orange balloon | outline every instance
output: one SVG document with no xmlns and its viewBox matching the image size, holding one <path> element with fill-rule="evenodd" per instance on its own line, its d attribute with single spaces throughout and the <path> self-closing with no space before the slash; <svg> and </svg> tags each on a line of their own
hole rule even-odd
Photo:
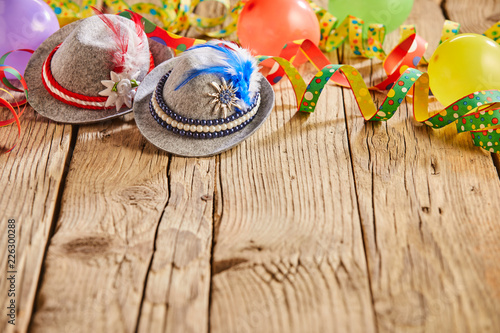
<svg viewBox="0 0 500 333">
<path fill-rule="evenodd" d="M 249 0 L 245 4 L 239 18 L 237 31 L 238 37 L 242 46 L 251 50 L 254 54 L 259 55 L 278 56 L 284 45 L 295 40 L 305 39 L 309 39 L 317 45 L 320 39 L 320 32 L 319 23 L 317 18 L 310 6 L 305 0 Z"/>
</svg>

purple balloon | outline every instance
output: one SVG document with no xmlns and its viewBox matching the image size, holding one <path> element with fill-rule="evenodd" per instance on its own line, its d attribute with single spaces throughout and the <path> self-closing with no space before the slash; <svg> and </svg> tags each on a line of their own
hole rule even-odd
<svg viewBox="0 0 500 333">
<path fill-rule="evenodd" d="M 49 5 L 41 0 L 0 0 L 0 57 L 4 55 L 5 53 L 19 49 L 27 49 L 36 50 L 42 42 L 59 29 L 59 24 L 56 16 Z M 24 52 L 15 52 L 8 56 L 5 62 L 6 65 L 14 67 L 22 74 L 23 74 L 31 54 Z"/>
</svg>

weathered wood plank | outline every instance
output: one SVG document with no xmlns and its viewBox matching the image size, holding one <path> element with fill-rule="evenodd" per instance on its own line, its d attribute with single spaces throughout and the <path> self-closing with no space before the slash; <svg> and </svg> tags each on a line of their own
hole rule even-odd
<svg viewBox="0 0 500 333">
<path fill-rule="evenodd" d="M 0 319 L 0 331 L 9 332 L 23 332 L 27 331 L 31 317 L 45 253 L 54 222 L 54 218 L 58 213 L 59 199 L 64 180 L 64 175 L 72 153 L 71 137 L 74 132 L 71 126 L 54 123 L 36 114 L 29 106 L 21 119 L 23 130 L 21 140 L 17 141 L 17 130 L 14 125 L 8 129 L 4 128 L 0 133 L 0 140 L 7 148 L 17 143 L 16 148 L 11 152 L 0 157 L 1 170 L 0 175 L 0 186 L 3 190 L 3 194 L 0 200 L 0 229 L 7 231 L 7 220 L 12 218 L 16 220 L 16 303 L 17 309 L 16 326 L 7 325 L 7 316 L 3 315 Z M 7 249 L 7 235 L 0 240 L 0 249 Z M 1 304 L 8 304 L 7 292 L 1 294 L 0 299 Z M 0 282 L 0 290 L 7 290 L 7 281 L 3 278 Z M 0 261 L 2 267 L 7 268 L 7 254 Z M 2 111 L 2 120 L 11 115 Z"/>
<path fill-rule="evenodd" d="M 32 330 L 37 332 L 82 331 L 131 331 L 135 329 L 146 276 L 153 251 L 156 229 L 169 195 L 167 174 L 168 156 L 158 152 L 142 139 L 134 123 L 117 120 L 99 125 L 80 127 L 74 153 L 63 194 L 60 217 L 50 244 L 44 266 L 45 271 L 37 297 L 36 310 L 31 326 Z"/>
<path fill-rule="evenodd" d="M 212 232 L 213 197 L 215 182 L 215 158 L 203 159 L 187 159 L 169 156 L 153 147 L 143 138 L 133 122 L 114 121 L 106 124 L 80 128 L 71 170 L 64 193 L 62 213 L 46 259 L 46 271 L 39 294 L 37 311 L 32 324 L 34 331 L 70 331 L 157 332 L 202 332 L 208 330 L 208 318 Z M 89 210 L 93 212 L 92 216 L 86 215 Z"/>
<path fill-rule="evenodd" d="M 212 296 L 210 319 L 212 332 L 372 332 L 376 329 L 371 300 L 347 136 L 343 114 L 341 89 L 333 86 L 326 87 L 318 112 L 308 117 L 296 113 L 296 103 L 289 82 L 283 82 L 275 86 L 276 105 L 269 118 L 259 131 L 240 145 L 220 157 L 220 175 L 217 179 L 217 215 L 221 217 L 216 226 L 213 260 Z M 302 70 L 311 78 L 312 66 Z"/>
<path fill-rule="evenodd" d="M 190 159 L 173 157 L 170 167 L 170 184 L 171 194 L 161 220 L 156 241 L 156 249 L 147 282 L 139 324 L 139 332 L 204 332 L 208 330 L 208 316 L 210 281 L 210 263 L 212 243 L 213 202 L 215 166 L 215 158 L 201 159 Z"/>
<path fill-rule="evenodd" d="M 172 330 L 180 330 L 188 324 L 195 331 L 207 327 L 206 321 L 189 321 L 187 317 L 206 318 L 208 310 L 211 234 L 211 225 L 214 161 L 175 158 L 170 161 L 167 154 L 160 152 L 142 138 L 134 124 L 115 121 L 105 124 L 80 128 L 74 155 L 63 196 L 61 215 L 45 261 L 45 269 L 32 326 L 34 331 L 49 332 L 67 331 L 78 332 L 96 331 L 135 332 L 143 303 L 141 328 L 163 327 L 166 317 Z M 150 265 L 154 253 L 156 258 Z"/>
<path fill-rule="evenodd" d="M 493 0 L 479 0 L 475 1 L 467 0 L 445 0 L 443 3 L 443 7 L 448 18 L 461 24 L 461 32 L 468 32 L 481 34 L 483 33 L 494 24 L 500 21 L 500 2 Z"/>
<path fill-rule="evenodd" d="M 63 176 L 66 161 L 70 150 L 71 135 L 72 131 L 71 126 L 57 125 L 35 114 L 33 110 L 29 107 L 22 118 L 23 134 L 15 149 L 9 153 L 0 155 L 0 186 L 2 193 L 0 200 L 0 228 L 3 234 L 0 239 L 0 248 L 2 252 L 0 263 L 2 270 L 0 282 L 0 302 L 3 310 L 0 319 L 0 332 L 26 332 L 30 319 L 44 255 L 53 221 L 54 214 L 57 209 L 57 199 Z M 16 220 L 16 271 L 16 290 L 15 295 L 17 310 L 16 326 L 9 325 L 6 306 L 9 301 L 6 276 L 7 264 L 7 221 L 12 218 Z M 0 142 L 5 143 L 7 147 L 12 147 L 17 140 L 17 130 L 15 126 L 0 129 Z"/>
<path fill-rule="evenodd" d="M 156 245 L 156 249 L 149 273 L 139 320 L 138 332 L 206 332 L 209 328 L 209 306 L 211 275 L 211 260 L 213 225 L 215 176 L 217 172 L 215 157 L 200 159 L 189 159 L 173 156 L 170 169 L 170 188 L 172 192 L 160 223 Z M 197 8 L 198 15 L 213 15 L 220 12 L 222 8 L 215 3 L 210 3 Z M 190 37 L 201 37 L 195 29 L 191 29 L 186 33 Z"/>
<path fill-rule="evenodd" d="M 499 311 L 500 302 L 498 281 L 500 274 L 498 259 L 500 245 L 495 240 L 500 236 L 498 199 L 500 195 L 500 183 L 489 154 L 473 146 L 468 134 L 458 135 L 453 127 L 437 131 L 415 123 L 412 119 L 412 108 L 410 103 L 402 107 L 394 118 L 383 124 L 367 124 L 359 117 L 348 118 L 358 109 L 351 93 L 346 91 L 345 102 L 356 187 L 363 230 L 378 330 L 386 332 L 424 332 L 477 332 L 496 331 L 500 328 Z M 440 33 L 443 18 L 435 1 L 417 1 L 412 15 L 408 21 L 417 23 L 419 32 L 426 38 Z M 381 65 L 376 61 L 370 72 L 365 65 L 360 67 L 364 76 L 376 80 L 381 72 Z M 364 62 L 345 58 L 357 65 Z M 439 108 L 438 103 L 431 103 L 434 110 Z"/>
<path fill-rule="evenodd" d="M 497 172 L 500 179 L 500 155 L 498 152 L 497 154 L 493 154 L 493 161 L 495 165 L 496 169 L 497 167 Z"/>
</svg>

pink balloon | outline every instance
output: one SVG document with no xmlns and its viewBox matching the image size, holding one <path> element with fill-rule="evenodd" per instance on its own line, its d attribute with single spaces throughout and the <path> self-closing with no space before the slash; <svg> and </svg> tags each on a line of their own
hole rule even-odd
<svg viewBox="0 0 500 333">
<path fill-rule="evenodd" d="M 19 49 L 29 49 L 36 50 L 43 41 L 59 29 L 59 24 L 56 16 L 48 4 L 40 0 L 0 0 L 0 57 L 4 55 L 5 53 Z M 24 52 L 15 52 L 7 57 L 5 64 L 13 67 L 23 74 L 31 54 Z"/>
<path fill-rule="evenodd" d="M 317 45 L 320 39 L 320 32 L 319 23 L 317 18 L 310 6 L 305 0 L 249 0 L 245 4 L 239 18 L 237 31 L 238 37 L 242 46 L 251 50 L 254 54 L 263 55 L 278 56 L 284 45 L 295 40 L 305 39 L 309 39 Z"/>
</svg>

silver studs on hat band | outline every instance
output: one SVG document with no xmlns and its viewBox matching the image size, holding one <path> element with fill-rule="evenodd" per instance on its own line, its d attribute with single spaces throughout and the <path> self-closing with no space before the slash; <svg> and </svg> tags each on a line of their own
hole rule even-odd
<svg viewBox="0 0 500 333">
<path fill-rule="evenodd" d="M 168 108 L 162 96 L 163 91 L 163 87 L 170 73 L 167 73 L 160 81 L 150 100 L 150 111 L 154 119 L 163 127 L 180 135 L 199 139 L 216 138 L 226 136 L 236 132 L 242 129 L 253 120 L 259 108 L 261 99 L 258 93 L 251 106 L 244 112 L 236 113 L 226 118 L 205 120 L 197 119 L 192 119 L 180 116 Z"/>
</svg>

